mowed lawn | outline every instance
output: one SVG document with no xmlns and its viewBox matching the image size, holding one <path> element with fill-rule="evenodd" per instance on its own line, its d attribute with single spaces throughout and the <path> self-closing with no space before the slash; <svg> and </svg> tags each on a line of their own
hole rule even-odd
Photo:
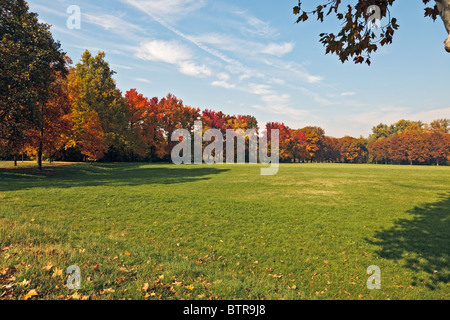
<svg viewBox="0 0 450 320">
<path fill-rule="evenodd" d="M 261 176 L 259 165 L 176 166 L 168 164 L 76 164 L 75 165 L 46 167 L 42 174 L 34 168 L 9 169 L 3 164 L 0 173 L 0 296 L 5 299 L 299 299 L 449 299 L 450 203 L 450 167 L 334 164 L 282 164 L 276 176 Z M 68 290 L 66 269 L 72 265 L 80 266 L 81 274 L 81 290 Z M 377 265 L 381 271 L 381 289 L 369 290 L 367 286 L 367 267 Z"/>
</svg>

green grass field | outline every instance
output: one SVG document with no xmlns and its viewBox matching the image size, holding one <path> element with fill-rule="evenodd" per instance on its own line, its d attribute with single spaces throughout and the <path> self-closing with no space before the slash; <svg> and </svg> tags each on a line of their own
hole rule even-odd
<svg viewBox="0 0 450 320">
<path fill-rule="evenodd" d="M 278 176 L 261 176 L 258 165 L 181 166 L 157 164 L 85 164 L 47 167 L 42 174 L 34 168 L 9 169 L 9 164 L 0 164 L 0 295 L 5 299 L 326 299 L 449 299 L 450 201 L 450 167 L 438 167 L 332 164 L 281 164 Z M 72 264 L 81 268 L 81 290 L 70 290 L 65 287 L 67 277 L 66 270 Z M 368 290 L 366 282 L 369 276 L 366 271 L 371 264 L 381 268 L 381 289 Z"/>
</svg>

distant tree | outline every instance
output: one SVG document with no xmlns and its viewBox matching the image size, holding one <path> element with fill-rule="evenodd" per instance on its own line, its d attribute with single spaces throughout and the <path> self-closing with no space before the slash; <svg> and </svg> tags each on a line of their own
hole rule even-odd
<svg viewBox="0 0 450 320">
<path fill-rule="evenodd" d="M 272 130 L 279 130 L 279 150 L 280 160 L 286 162 L 291 161 L 293 157 L 291 151 L 292 151 L 291 138 L 291 131 L 293 130 L 283 123 L 273 122 L 267 122 L 266 125 L 267 136 L 267 140 L 269 144 L 269 151 L 270 149 L 270 143 L 272 140 Z"/>
<path fill-rule="evenodd" d="M 369 153 L 372 158 L 376 163 L 380 162 L 382 163 L 383 162 L 387 164 L 388 160 L 390 160 L 390 152 L 389 154 L 391 140 L 388 138 L 381 138 L 374 142 L 369 145 L 368 148 Z"/>
<path fill-rule="evenodd" d="M 430 128 L 430 130 L 437 130 L 444 133 L 449 133 L 450 131 L 450 119 L 440 119 L 432 121 L 429 126 Z"/>
<path fill-rule="evenodd" d="M 325 136 L 324 138 L 323 151 L 322 156 L 324 161 L 334 162 L 338 162 L 341 157 L 340 152 L 339 144 L 339 140 L 338 139 L 333 137 Z"/>
<path fill-rule="evenodd" d="M 159 107 L 159 100 L 155 97 L 151 99 L 145 97 L 134 89 L 132 89 L 126 92 L 125 97 L 127 103 L 129 119 L 128 117 L 130 135 L 129 136 L 130 146 L 133 152 L 141 156 L 149 156 L 150 160 L 155 156 L 161 158 L 165 157 L 167 142 L 164 136 L 164 132 L 162 128 L 162 122 L 163 114 Z"/>
<path fill-rule="evenodd" d="M 450 157 L 450 134 L 444 133 L 439 130 L 433 130 L 425 134 L 425 138 L 429 145 L 429 156 L 438 166 L 446 162 Z"/>
<path fill-rule="evenodd" d="M 323 145 L 324 135 L 325 133 L 323 129 L 319 127 L 308 126 L 301 129 L 300 128 L 300 132 L 304 135 L 307 158 L 304 160 L 311 160 L 311 162 L 315 160 L 319 157 L 320 151 Z"/>
<path fill-rule="evenodd" d="M 160 100 L 158 104 L 158 107 L 163 116 L 161 120 L 162 122 L 161 126 L 164 130 L 165 134 L 167 138 L 167 144 L 166 155 L 170 155 L 173 148 L 175 144 L 171 139 L 173 132 L 177 129 L 185 129 L 189 131 L 189 132 L 193 132 L 194 128 L 194 123 L 200 116 L 200 109 L 184 105 L 182 100 L 177 98 L 174 94 L 169 93 L 168 95 Z"/>
<path fill-rule="evenodd" d="M 367 154 L 366 143 L 365 139 L 361 137 L 359 138 L 360 139 L 348 136 L 346 136 L 340 139 L 339 138 L 340 152 L 341 158 L 343 162 L 356 163 L 362 163 L 366 161 Z"/>
</svg>

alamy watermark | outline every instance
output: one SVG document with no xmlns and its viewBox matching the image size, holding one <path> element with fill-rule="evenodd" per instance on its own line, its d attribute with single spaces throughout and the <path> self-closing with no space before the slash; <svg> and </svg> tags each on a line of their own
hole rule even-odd
<svg viewBox="0 0 450 320">
<path fill-rule="evenodd" d="M 77 30 L 81 29 L 81 10 L 79 6 L 75 5 L 72 5 L 67 8 L 67 14 L 70 14 L 66 22 L 66 25 L 69 30 L 72 30 L 77 29 Z"/>
<path fill-rule="evenodd" d="M 379 6 L 375 5 L 370 5 L 367 10 L 367 15 L 368 13 L 369 17 L 367 20 L 367 28 L 370 29 L 380 29 L 381 27 L 381 20 L 382 16 L 381 15 L 381 9 Z"/>
<path fill-rule="evenodd" d="M 81 289 L 81 271 L 79 267 L 75 265 L 72 265 L 67 268 L 66 273 L 69 274 L 66 285 L 69 290 Z"/>
<path fill-rule="evenodd" d="M 202 164 L 224 163 L 224 143 L 226 148 L 225 158 L 227 164 L 236 163 L 246 163 L 246 154 L 248 154 L 248 163 L 253 164 L 257 164 L 259 154 L 259 163 L 264 164 L 270 164 L 270 167 L 261 168 L 261 175 L 274 175 L 278 173 L 279 165 L 279 129 L 272 129 L 270 133 L 270 153 L 268 146 L 268 135 L 265 130 L 260 137 L 257 133 L 256 129 L 250 129 L 245 131 L 241 129 L 236 130 L 226 129 L 225 137 L 219 129 L 211 129 L 207 130 L 203 134 L 203 126 L 201 121 L 195 121 L 194 125 L 193 144 L 190 130 L 180 129 L 175 130 L 170 138 L 172 142 L 179 142 L 172 150 L 171 156 L 173 164 L 192 164 L 192 157 L 194 164 Z M 203 142 L 212 142 L 206 146 L 203 151 Z M 194 150 L 192 155 L 192 144 Z"/>
<path fill-rule="evenodd" d="M 378 266 L 374 265 L 372 265 L 367 268 L 367 274 L 371 275 L 367 280 L 367 288 L 371 290 L 376 289 L 381 289 L 381 270 Z"/>
</svg>

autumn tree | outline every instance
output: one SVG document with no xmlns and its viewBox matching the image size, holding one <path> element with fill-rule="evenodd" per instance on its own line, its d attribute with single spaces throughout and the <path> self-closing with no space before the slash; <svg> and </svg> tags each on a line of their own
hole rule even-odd
<svg viewBox="0 0 450 320">
<path fill-rule="evenodd" d="M 194 123 L 200 116 L 200 109 L 184 105 L 182 100 L 177 98 L 174 94 L 169 93 L 168 95 L 160 100 L 158 104 L 160 112 L 162 113 L 162 123 L 161 125 L 167 138 L 167 144 L 166 155 L 170 155 L 173 148 L 176 142 L 171 141 L 172 133 L 177 129 L 185 129 L 189 131 L 189 132 L 193 132 L 194 128 Z"/>
<path fill-rule="evenodd" d="M 327 136 L 325 136 L 324 139 L 323 143 L 323 147 L 321 155 L 322 156 L 322 160 L 332 162 L 338 162 L 341 156 L 340 155 L 339 139 L 333 137 Z"/>
<path fill-rule="evenodd" d="M 390 158 L 390 141 L 392 141 L 388 138 L 382 138 L 372 143 L 368 146 L 368 149 L 370 156 L 375 163 L 379 163 L 378 162 L 387 164 L 387 163 Z"/>
<path fill-rule="evenodd" d="M 32 127 L 44 128 L 44 110 L 51 93 L 51 85 L 55 79 L 58 72 L 64 72 L 64 54 L 60 48 L 60 44 L 53 39 L 49 25 L 38 21 L 37 13 L 30 13 L 27 3 L 23 0 L 3 0 L 0 4 L 0 104 L 0 135 L 1 143 L 15 156 L 20 149 L 24 146 L 27 135 L 27 130 Z M 42 169 L 41 160 L 41 155 L 38 155 L 39 168 Z M 42 153 L 42 147 L 37 153 Z"/>
<path fill-rule="evenodd" d="M 49 98 L 46 102 L 41 104 L 41 113 L 42 120 L 38 125 L 30 126 L 27 131 L 27 139 L 26 144 L 28 153 L 36 156 L 39 162 L 44 152 L 51 159 L 62 154 L 69 145 L 70 136 L 72 127 L 71 113 L 72 108 L 67 89 L 67 79 L 64 72 L 57 72 L 55 81 L 50 84 L 50 93 Z M 70 59 L 66 58 L 67 65 L 71 63 Z"/>
<path fill-rule="evenodd" d="M 250 144 L 251 138 L 255 138 L 258 134 L 259 130 L 258 123 L 257 119 L 253 116 L 249 115 L 230 115 L 232 116 L 227 116 L 227 120 L 225 125 L 226 129 L 232 130 L 236 133 L 236 137 L 231 138 L 237 142 L 237 135 L 243 137 L 245 145 L 245 159 L 250 159 Z M 225 147 L 225 154 L 234 154 L 235 161 L 238 161 L 237 143 L 233 143 L 234 147 L 234 150 L 229 150 Z M 229 137 L 225 135 L 225 146 Z"/>
<path fill-rule="evenodd" d="M 319 158 L 319 155 L 322 148 L 325 134 L 324 130 L 319 127 L 309 126 L 298 130 L 304 135 L 305 143 L 305 158 L 301 160 L 310 160 L 311 162 Z"/>
<path fill-rule="evenodd" d="M 232 124 L 228 122 L 233 117 L 229 115 L 225 114 L 221 111 L 217 111 L 207 109 L 202 111 L 201 119 L 203 127 L 203 133 L 210 129 L 216 129 L 220 131 L 224 137 L 223 142 L 223 148 L 224 152 L 222 155 L 218 155 L 219 157 L 222 156 L 222 157 L 226 155 L 226 130 L 231 128 Z M 214 141 L 213 139 L 211 142 L 203 142 L 202 151 L 208 145 Z M 214 153 L 213 156 L 217 156 Z"/>
<path fill-rule="evenodd" d="M 283 123 L 275 122 L 266 122 L 267 140 L 269 145 L 268 148 L 270 151 L 270 144 L 272 140 L 272 130 L 279 130 L 279 152 L 280 160 L 284 162 L 290 161 L 293 157 L 291 151 L 292 153 L 291 132 L 293 130 Z"/>
<path fill-rule="evenodd" d="M 326 53 L 336 54 L 342 63 L 352 58 L 355 63 L 361 63 L 366 62 L 369 66 L 371 62 L 371 54 L 375 52 L 382 46 L 387 45 L 392 43 L 395 31 L 398 30 L 399 26 L 397 19 L 391 16 L 390 9 L 396 0 L 357 0 L 349 1 L 351 4 L 345 4 L 340 0 L 322 0 L 312 8 L 305 8 L 304 1 L 299 0 L 297 5 L 293 8 L 294 15 L 297 15 L 297 23 L 307 21 L 311 16 L 315 17 L 318 21 L 323 22 L 329 15 L 335 15 L 336 19 L 340 22 L 341 29 L 336 33 L 321 33 L 319 41 L 324 45 Z M 431 7 L 426 7 L 424 15 L 430 17 L 434 20 L 440 15 L 444 21 L 445 26 L 447 30 L 447 36 L 450 31 L 450 0 L 436 0 Z M 450 35 L 446 41 L 446 50 L 450 52 Z M 426 5 L 430 4 L 431 0 L 421 0 Z M 379 29 L 374 28 L 375 24 L 380 22 Z M 381 21 L 377 23 L 376 18 Z"/>
<path fill-rule="evenodd" d="M 161 158 L 165 157 L 167 142 L 164 136 L 164 132 L 162 128 L 163 114 L 159 104 L 159 99 L 156 97 L 150 99 L 139 93 L 134 88 L 126 92 L 125 97 L 128 109 L 128 120 L 129 138 L 131 150 L 136 154 L 144 157 L 148 156 L 150 160 L 155 156 Z"/>
<path fill-rule="evenodd" d="M 429 157 L 435 162 L 437 166 L 446 162 L 450 157 L 450 134 L 445 133 L 439 130 L 433 130 L 430 132 L 425 133 L 425 140 L 428 141 L 429 151 Z"/>
<path fill-rule="evenodd" d="M 74 144 L 80 147 L 81 152 L 91 160 L 97 161 L 107 152 L 119 152 L 127 147 L 127 109 L 125 101 L 120 90 L 116 87 L 116 83 L 113 78 L 114 72 L 106 61 L 104 52 L 98 52 L 97 56 L 93 56 L 87 49 L 83 54 L 81 60 L 72 70 L 69 75 L 69 92 L 73 107 L 73 119 L 74 123 L 73 140 Z M 89 136 L 87 125 L 89 123 L 94 124 L 93 130 L 100 134 L 97 136 Z M 87 149 L 87 146 L 94 146 L 95 153 Z M 83 139 L 91 139 L 91 141 L 87 141 Z"/>
<path fill-rule="evenodd" d="M 366 142 L 363 137 L 355 138 L 350 136 L 346 136 L 338 140 L 339 142 L 341 159 L 343 162 L 356 163 L 362 163 L 366 162 L 367 158 L 367 153 Z"/>
</svg>

